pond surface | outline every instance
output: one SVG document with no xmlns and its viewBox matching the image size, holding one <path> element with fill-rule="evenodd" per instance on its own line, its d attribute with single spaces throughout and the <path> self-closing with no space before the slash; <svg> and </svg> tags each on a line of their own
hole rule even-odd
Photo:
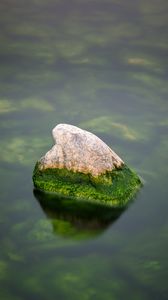
<svg viewBox="0 0 168 300">
<path fill-rule="evenodd" d="M 167 299 L 168 291 L 168 166 L 168 86 L 167 82 L 168 68 L 168 2 L 164 0 L 102 0 L 0 0 L 0 122 L 1 126 L 0 171 L 1 194 L 0 201 L 0 298 L 6 300 L 56 300 L 82 299 L 110 300 L 127 299 L 131 300 Z M 143 178 L 144 186 L 127 210 L 110 219 L 99 212 L 95 216 L 76 211 L 66 211 L 60 207 L 54 212 L 51 207 L 41 206 L 41 195 L 33 190 L 32 173 L 35 163 L 52 145 L 51 130 L 57 123 L 69 123 L 91 131 L 99 136 L 122 157 L 124 161 Z"/>
</svg>

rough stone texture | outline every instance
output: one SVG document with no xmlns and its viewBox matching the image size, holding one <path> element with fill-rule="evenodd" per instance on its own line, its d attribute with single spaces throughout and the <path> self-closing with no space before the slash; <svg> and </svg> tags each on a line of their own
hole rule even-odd
<svg viewBox="0 0 168 300">
<path fill-rule="evenodd" d="M 111 171 L 117 168 L 120 168 L 124 163 L 120 157 L 112 150 L 99 138 L 93 134 L 87 131 L 81 129 L 75 126 L 70 125 L 66 124 L 58 124 L 52 131 L 52 133 L 55 144 L 45 155 L 45 156 L 40 159 L 39 164 L 39 169 L 44 170 L 49 168 L 53 169 L 58 168 L 65 168 L 72 171 L 76 172 L 89 173 L 94 176 L 97 176 L 103 174 L 107 171 Z"/>
<path fill-rule="evenodd" d="M 60 124 L 53 129 L 53 136 L 55 144 L 49 152 L 36 163 L 33 173 L 33 180 L 35 188 L 45 192 L 54 193 L 59 197 L 64 198 L 66 203 L 71 206 L 73 201 L 75 201 L 80 200 L 80 204 L 83 208 L 83 202 L 95 203 L 105 206 L 109 206 L 119 209 L 127 206 L 130 201 L 141 186 L 141 181 L 134 171 L 127 167 L 117 154 L 110 149 L 106 144 L 93 134 L 73 126 L 65 124 Z"/>
</svg>

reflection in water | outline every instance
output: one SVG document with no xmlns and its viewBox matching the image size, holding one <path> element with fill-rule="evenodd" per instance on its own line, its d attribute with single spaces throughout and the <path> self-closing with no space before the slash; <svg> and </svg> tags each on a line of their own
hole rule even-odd
<svg viewBox="0 0 168 300">
<path fill-rule="evenodd" d="M 34 299 L 38 300 L 49 299 L 87 300 L 96 299 L 121 299 L 166 300 L 168 292 L 168 233 L 167 202 L 168 188 L 167 184 L 168 170 L 168 100 L 167 68 L 168 58 L 168 1 L 120 0 L 1 0 L 0 5 L 0 127 L 1 138 L 0 161 L 1 165 L 0 174 L 1 193 L 0 202 L 0 235 L 1 239 L 0 260 L 0 298 L 5 300 Z M 29 193 L 33 187 L 30 181 L 35 161 L 48 150 L 51 140 L 48 134 L 55 125 L 63 122 L 69 123 L 93 132 L 100 137 L 144 177 L 147 183 L 141 196 L 141 201 L 137 202 L 124 220 L 111 226 L 109 233 L 101 238 L 101 234 L 119 217 L 122 212 L 90 205 L 84 207 L 83 203 L 75 203 L 79 206 L 74 208 L 71 201 L 56 199 L 35 191 L 35 195 L 47 216 L 33 202 Z M 79 243 L 83 239 L 91 238 L 96 236 L 100 238 L 91 243 Z"/>
<path fill-rule="evenodd" d="M 117 220 L 124 210 L 123 208 L 112 208 L 108 206 L 105 206 L 84 201 L 77 201 L 73 199 L 59 197 L 55 194 L 45 193 L 34 188 L 34 195 L 46 215 L 51 221 L 53 228 L 53 233 L 66 237 L 73 237 L 79 239 L 84 239 L 99 235 L 111 224 Z"/>
</svg>

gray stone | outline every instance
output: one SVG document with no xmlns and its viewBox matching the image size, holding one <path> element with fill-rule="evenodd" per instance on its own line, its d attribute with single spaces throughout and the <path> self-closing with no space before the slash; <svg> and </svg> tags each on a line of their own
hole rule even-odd
<svg viewBox="0 0 168 300">
<path fill-rule="evenodd" d="M 95 135 L 87 131 L 81 129 L 75 126 L 66 124 L 58 124 L 52 131 L 52 133 L 55 144 L 45 155 L 45 156 L 40 159 L 39 164 L 39 169 L 44 170 L 49 168 L 53 169 L 58 168 L 65 168 L 72 171 L 77 172 L 81 172 L 86 174 L 90 173 L 94 176 L 97 176 L 106 173 L 106 171 L 111 171 L 124 165 L 122 159 L 99 138 Z"/>
</svg>

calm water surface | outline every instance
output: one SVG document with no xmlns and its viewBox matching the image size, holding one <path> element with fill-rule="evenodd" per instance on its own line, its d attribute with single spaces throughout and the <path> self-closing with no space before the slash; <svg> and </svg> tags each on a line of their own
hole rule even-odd
<svg viewBox="0 0 168 300">
<path fill-rule="evenodd" d="M 0 169 L 0 298 L 6 300 L 56 300 L 79 300 L 110 300 L 127 299 L 131 300 L 168 299 L 168 183 L 168 86 L 167 82 L 168 68 L 168 2 L 164 0 L 103 0 L 0 0 L 0 122 L 1 126 Z M 94 214 L 76 210 L 71 211 L 58 207 L 55 211 L 50 207 L 41 204 L 41 195 L 33 190 L 31 177 L 35 162 L 52 146 L 51 129 L 60 122 L 73 124 L 94 132 L 110 146 L 143 178 L 144 186 L 134 201 L 126 211 L 112 217 L 105 212 Z"/>
</svg>

